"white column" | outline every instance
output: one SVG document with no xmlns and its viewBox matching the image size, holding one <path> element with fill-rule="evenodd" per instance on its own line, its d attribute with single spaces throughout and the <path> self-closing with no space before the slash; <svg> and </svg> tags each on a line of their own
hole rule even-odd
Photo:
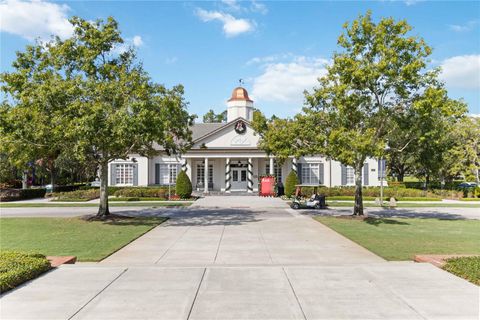
<svg viewBox="0 0 480 320">
<path fill-rule="evenodd" d="M 252 193 L 253 191 L 253 171 L 252 158 L 248 158 L 247 176 L 247 189 L 248 193 Z"/>
<path fill-rule="evenodd" d="M 204 193 L 208 193 L 209 192 L 208 187 L 208 169 L 208 158 L 205 158 L 204 161 Z"/>
<path fill-rule="evenodd" d="M 225 192 L 227 193 L 231 193 L 231 178 L 230 172 L 231 174 L 230 163 L 230 158 L 226 158 L 225 171 Z"/>
<path fill-rule="evenodd" d="M 270 157 L 269 162 L 270 160 L 269 165 L 269 175 L 274 175 L 274 158 L 272 157 Z"/>
</svg>

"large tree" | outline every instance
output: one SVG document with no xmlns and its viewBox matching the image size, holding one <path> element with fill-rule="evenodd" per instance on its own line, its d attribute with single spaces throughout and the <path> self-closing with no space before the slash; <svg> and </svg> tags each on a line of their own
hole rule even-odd
<svg viewBox="0 0 480 320">
<path fill-rule="evenodd" d="M 307 105 L 296 119 L 302 124 L 289 124 L 297 134 L 290 136 L 302 154 L 322 154 L 353 168 L 355 173 L 355 196 L 354 215 L 363 215 L 362 186 L 362 168 L 367 157 L 379 157 L 384 154 L 387 143 L 386 139 L 390 126 L 391 116 L 396 113 L 401 113 L 411 108 L 413 102 L 420 98 L 434 75 L 426 70 L 428 56 L 432 51 L 421 38 L 409 35 L 411 28 L 406 21 L 396 21 L 391 18 L 383 18 L 377 24 L 372 20 L 371 13 L 368 12 L 352 22 L 344 24 L 344 33 L 337 39 L 340 50 L 333 55 L 331 65 L 327 66 L 327 74 L 319 80 L 319 84 L 312 92 L 306 93 Z M 275 154 L 280 153 L 272 140 L 264 143 L 272 147 L 271 152 Z"/>
<path fill-rule="evenodd" d="M 160 84 L 154 83 L 137 60 L 133 49 L 125 46 L 116 21 L 111 17 L 106 21 L 98 20 L 94 22 L 75 17 L 70 20 L 74 28 L 73 36 L 65 40 L 57 38 L 44 46 L 49 55 L 48 66 L 62 76 L 65 83 L 74 83 L 73 88 L 78 91 L 74 100 L 67 103 L 59 110 L 59 117 L 66 121 L 59 126 L 50 124 L 50 130 L 58 130 L 62 132 L 64 140 L 69 142 L 69 150 L 77 159 L 95 164 L 99 170 L 101 183 L 98 216 L 103 217 L 109 214 L 108 199 L 108 163 L 116 159 L 126 159 L 132 154 L 151 156 L 158 153 L 158 144 L 168 153 L 182 152 L 188 145 L 191 138 L 189 127 L 192 119 L 188 114 L 183 96 L 183 87 L 179 85 L 169 89 Z"/>
<path fill-rule="evenodd" d="M 72 81 L 67 80 L 53 64 L 52 57 L 45 44 L 40 42 L 33 45 L 29 45 L 24 52 L 17 52 L 17 59 L 12 63 L 13 71 L 0 74 L 1 89 L 10 98 L 1 105 L 1 151 L 10 156 L 9 160 L 22 170 L 26 170 L 37 163 L 43 167 L 50 173 L 52 188 L 55 188 L 56 166 L 56 160 L 64 152 L 68 151 L 69 142 L 64 135 L 64 130 L 68 118 L 64 115 L 64 108 L 78 97 L 79 89 Z M 24 188 L 26 182 L 24 174 Z"/>
</svg>

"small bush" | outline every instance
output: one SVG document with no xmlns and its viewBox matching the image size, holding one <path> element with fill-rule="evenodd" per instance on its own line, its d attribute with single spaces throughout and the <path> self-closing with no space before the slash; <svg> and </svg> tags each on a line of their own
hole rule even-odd
<svg viewBox="0 0 480 320">
<path fill-rule="evenodd" d="M 176 194 L 182 199 L 186 199 L 191 197 L 192 191 L 192 185 L 190 180 L 188 176 L 185 172 L 185 171 L 181 170 L 177 177 L 176 184 Z"/>
<path fill-rule="evenodd" d="M 0 190 L 0 201 L 13 201 L 31 199 L 37 198 L 41 198 L 45 197 L 46 189 L 42 188 L 32 188 L 30 189 L 6 189 Z"/>
<path fill-rule="evenodd" d="M 68 192 L 58 192 L 52 193 L 52 197 L 56 199 L 56 201 L 87 201 L 99 198 L 100 194 L 100 190 L 98 189 L 91 189 L 89 190 L 79 190 Z"/>
<path fill-rule="evenodd" d="M 475 256 L 471 257 L 460 257 L 448 259 L 446 264 L 443 267 L 443 269 L 465 279 L 477 285 L 480 285 L 480 256 Z"/>
<path fill-rule="evenodd" d="M 295 171 L 291 170 L 286 179 L 285 186 L 285 196 L 290 197 L 295 194 L 295 186 L 299 184 L 299 180 L 297 175 Z"/>
<path fill-rule="evenodd" d="M 118 188 L 114 193 L 114 196 L 118 197 L 131 198 L 142 198 L 146 197 L 155 198 L 160 198 L 165 199 L 168 195 L 168 189 L 164 187 L 126 187 L 122 188 Z"/>
<path fill-rule="evenodd" d="M 2 251 L 0 254 L 0 294 L 38 276 L 51 268 L 49 261 L 43 255 L 37 254 L 31 254 L 14 251 Z"/>
</svg>

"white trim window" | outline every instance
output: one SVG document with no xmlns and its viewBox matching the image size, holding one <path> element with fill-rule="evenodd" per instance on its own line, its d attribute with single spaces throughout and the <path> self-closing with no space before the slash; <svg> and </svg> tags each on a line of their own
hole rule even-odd
<svg viewBox="0 0 480 320">
<path fill-rule="evenodd" d="M 173 185 L 176 183 L 176 179 L 178 175 L 180 166 L 179 164 L 169 164 L 161 163 L 156 165 L 158 165 L 158 183 L 156 184 L 165 185 Z"/>
<path fill-rule="evenodd" d="M 122 185 L 126 186 L 129 185 L 133 185 L 134 174 L 133 169 L 133 164 L 123 163 L 125 164 L 116 164 L 115 167 L 115 185 Z"/>
<path fill-rule="evenodd" d="M 320 163 L 303 163 L 301 166 L 301 178 L 302 184 L 317 185 L 323 183 L 320 178 Z"/>
<path fill-rule="evenodd" d="M 196 172 L 196 179 L 197 185 L 202 185 L 204 184 L 205 168 L 205 164 L 203 163 L 197 163 Z M 208 178 L 209 184 L 213 184 L 213 164 L 209 164 L 208 167 L 209 168 L 208 173 Z"/>
<path fill-rule="evenodd" d="M 355 176 L 353 167 L 348 166 L 345 168 L 346 172 L 346 184 L 349 185 L 354 185 L 355 183 Z"/>
<path fill-rule="evenodd" d="M 274 168 L 273 172 L 277 182 L 282 182 L 282 167 L 278 165 L 276 161 L 274 161 Z M 269 175 L 270 171 L 270 163 L 268 162 L 266 163 L 265 174 L 268 175 Z"/>
</svg>

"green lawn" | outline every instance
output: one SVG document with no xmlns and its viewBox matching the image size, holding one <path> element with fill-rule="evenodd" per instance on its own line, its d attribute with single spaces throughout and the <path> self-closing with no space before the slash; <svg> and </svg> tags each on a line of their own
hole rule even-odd
<svg viewBox="0 0 480 320">
<path fill-rule="evenodd" d="M 480 204 L 474 203 L 469 204 L 467 203 L 438 203 L 431 201 L 433 202 L 419 203 L 407 203 L 397 202 L 397 207 L 401 208 L 404 207 L 413 207 L 411 208 L 420 207 L 444 207 L 448 208 L 453 207 L 458 207 L 463 208 L 461 207 L 472 208 L 480 208 Z M 348 202 L 328 201 L 327 197 L 327 204 L 331 207 L 353 207 L 354 202 Z M 364 207 L 381 207 L 373 203 L 368 203 L 364 202 Z M 387 203 L 383 206 L 388 207 L 388 202 L 383 202 Z"/>
<path fill-rule="evenodd" d="M 57 203 L 53 202 L 43 203 L 20 203 L 0 203 L 0 208 L 23 207 L 97 207 L 100 205 L 97 203 Z M 129 202 L 121 203 L 109 202 L 109 207 L 155 207 L 178 206 L 189 206 L 193 203 L 189 201 L 168 202 L 164 201 L 148 202 L 143 202 L 140 201 L 136 202 Z"/>
<path fill-rule="evenodd" d="M 78 218 L 0 218 L 0 250 L 16 250 L 49 255 L 61 256 L 72 255 L 77 256 L 79 261 L 99 261 L 166 220 L 166 218 L 128 218 L 119 220 L 102 222 L 98 221 L 89 222 Z"/>
<path fill-rule="evenodd" d="M 480 254 L 480 220 L 448 220 L 412 218 L 408 219 L 394 218 L 383 218 L 379 219 L 369 218 L 365 221 L 330 217 L 315 217 L 315 219 L 387 260 L 412 260 L 414 255 L 419 254 Z"/>
<path fill-rule="evenodd" d="M 448 259 L 447 262 L 443 267 L 444 270 L 448 271 L 473 283 L 480 286 L 480 256 L 473 257 L 460 257 Z"/>
</svg>

